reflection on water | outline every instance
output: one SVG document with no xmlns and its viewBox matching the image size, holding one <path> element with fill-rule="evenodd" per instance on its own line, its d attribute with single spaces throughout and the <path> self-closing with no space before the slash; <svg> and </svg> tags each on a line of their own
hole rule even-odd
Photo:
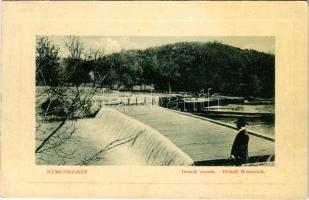
<svg viewBox="0 0 309 200">
<path fill-rule="evenodd" d="M 252 118 L 249 117 L 245 118 L 248 124 L 247 127 L 252 130 L 255 131 L 266 134 L 274 136 L 275 134 L 275 126 L 274 121 L 269 121 L 259 118 Z M 230 105 L 220 107 L 221 112 L 222 111 L 232 111 L 253 112 L 267 112 L 274 113 L 275 109 L 274 105 L 246 105 L 232 104 L 228 104 Z M 232 123 L 236 121 L 237 117 L 231 117 L 211 116 L 207 116 L 212 119 L 213 119 L 227 123 L 234 124 Z"/>
<path fill-rule="evenodd" d="M 260 112 L 275 113 L 275 109 L 274 104 L 268 105 L 255 105 L 237 104 L 230 104 L 228 105 L 219 107 L 220 111 L 233 111 L 250 112 Z M 216 108 L 215 106 L 214 108 Z"/>
<path fill-rule="evenodd" d="M 247 123 L 248 123 L 247 128 L 251 130 L 266 134 L 271 135 L 275 135 L 274 125 L 275 124 L 271 122 L 267 122 L 257 118 L 245 118 Z M 235 117 L 225 117 L 211 116 L 207 116 L 212 119 L 213 119 L 227 123 L 231 124 L 235 124 L 232 122 L 235 122 L 237 118 Z"/>
</svg>

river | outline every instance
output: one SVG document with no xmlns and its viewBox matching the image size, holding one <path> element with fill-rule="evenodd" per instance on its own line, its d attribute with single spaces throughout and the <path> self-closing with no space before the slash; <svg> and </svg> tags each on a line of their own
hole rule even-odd
<svg viewBox="0 0 309 200">
<path fill-rule="evenodd" d="M 266 120 L 259 118 L 245 117 L 247 124 L 248 122 L 247 128 L 258 132 L 274 136 L 275 134 L 275 120 L 273 121 Z M 262 105 L 232 104 L 228 104 L 230 105 L 220 107 L 220 111 L 232 111 L 253 112 L 268 112 L 275 113 L 275 108 L 274 104 L 266 105 Z M 227 123 L 234 124 L 232 123 L 236 121 L 237 117 L 229 117 L 223 116 L 225 117 L 217 116 L 207 116 L 212 119 L 213 119 Z"/>
</svg>

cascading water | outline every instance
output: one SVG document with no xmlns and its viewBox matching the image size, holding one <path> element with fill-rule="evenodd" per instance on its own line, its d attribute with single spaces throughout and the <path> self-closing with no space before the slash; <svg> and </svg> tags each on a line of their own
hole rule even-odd
<svg viewBox="0 0 309 200">
<path fill-rule="evenodd" d="M 130 150 L 142 160 L 147 165 L 159 165 L 163 166 L 170 165 L 177 165 L 181 166 L 186 165 L 192 165 L 194 161 L 174 144 L 169 140 L 157 131 L 149 126 L 138 121 L 120 112 L 107 107 L 103 107 L 96 115 L 96 121 L 103 124 L 100 126 L 102 134 L 106 134 L 115 140 L 130 137 L 134 138 L 136 136 L 136 140 L 130 143 Z"/>
</svg>

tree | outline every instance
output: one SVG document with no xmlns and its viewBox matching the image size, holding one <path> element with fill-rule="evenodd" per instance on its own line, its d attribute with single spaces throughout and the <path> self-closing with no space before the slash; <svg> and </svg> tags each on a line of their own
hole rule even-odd
<svg viewBox="0 0 309 200">
<path fill-rule="evenodd" d="M 50 40 L 46 37 L 38 36 L 36 39 L 36 84 L 39 85 L 57 86 L 60 83 L 62 70 L 61 71 L 60 65 L 59 48 L 52 44 Z"/>
<path fill-rule="evenodd" d="M 65 47 L 66 47 L 69 53 L 68 57 L 64 60 L 66 73 L 67 81 L 67 82 L 71 83 L 76 86 L 78 86 L 83 83 L 91 82 L 91 78 L 89 73 L 94 70 L 93 63 L 91 59 L 88 59 L 90 55 L 86 53 L 85 52 L 84 44 L 83 43 L 78 36 L 68 36 L 65 43 Z"/>
<path fill-rule="evenodd" d="M 68 36 L 66 40 L 65 45 L 67 48 L 69 52 L 68 58 L 75 59 L 81 59 L 82 53 L 83 55 L 84 47 L 84 46 L 82 42 L 78 36 Z"/>
<path fill-rule="evenodd" d="M 136 51 L 134 51 L 122 52 L 124 51 L 120 52 L 119 61 L 119 63 L 116 69 L 119 76 L 119 82 L 131 89 L 132 89 L 133 85 L 136 84 L 140 83 L 141 78 L 142 74 L 142 69 L 139 64 L 139 61 L 138 56 Z"/>
</svg>

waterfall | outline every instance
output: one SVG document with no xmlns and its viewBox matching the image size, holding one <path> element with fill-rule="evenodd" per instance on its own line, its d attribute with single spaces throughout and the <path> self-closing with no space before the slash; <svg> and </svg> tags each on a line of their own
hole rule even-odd
<svg viewBox="0 0 309 200">
<path fill-rule="evenodd" d="M 187 165 L 192 165 L 194 161 L 186 154 L 168 139 L 156 130 L 147 125 L 124 114 L 120 112 L 107 107 L 103 107 L 96 115 L 96 120 L 102 123 L 102 130 L 100 130 L 102 134 L 106 134 L 115 140 L 123 138 L 132 137 L 138 136 L 135 141 L 131 142 L 130 150 L 132 150 L 134 154 L 141 158 L 148 165 L 159 165 L 163 166 L 172 165 L 180 166 Z"/>
</svg>

